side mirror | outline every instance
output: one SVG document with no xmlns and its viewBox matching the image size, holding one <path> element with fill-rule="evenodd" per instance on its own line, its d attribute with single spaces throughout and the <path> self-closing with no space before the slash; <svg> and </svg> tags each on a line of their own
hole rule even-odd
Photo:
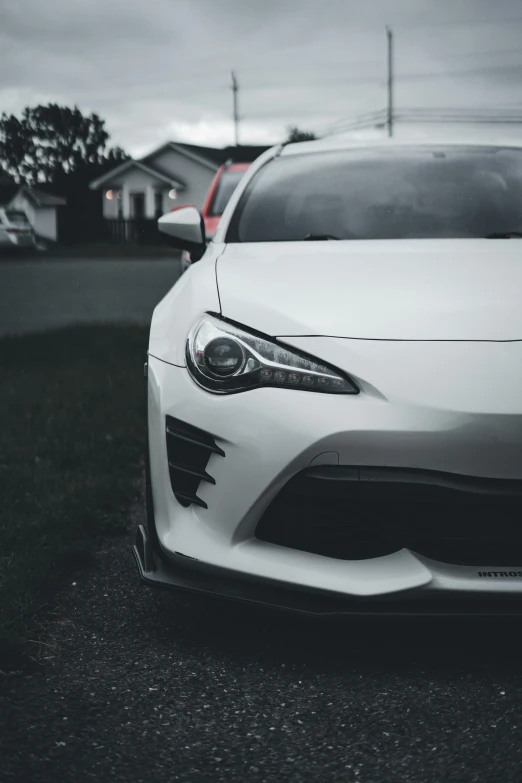
<svg viewBox="0 0 522 783">
<path fill-rule="evenodd" d="M 197 261 L 203 256 L 206 250 L 206 242 L 204 222 L 202 216 L 194 206 L 182 206 L 173 210 L 158 219 L 158 230 L 169 237 L 170 244 L 179 249 L 186 250 L 190 253 L 191 261 Z"/>
</svg>

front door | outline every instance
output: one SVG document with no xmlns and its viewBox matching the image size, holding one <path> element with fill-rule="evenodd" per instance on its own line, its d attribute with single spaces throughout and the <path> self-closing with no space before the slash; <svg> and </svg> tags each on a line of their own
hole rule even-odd
<svg viewBox="0 0 522 783">
<path fill-rule="evenodd" d="M 142 220 L 145 216 L 145 194 L 142 192 L 136 192 L 130 194 L 131 219 L 136 220 Z"/>
</svg>

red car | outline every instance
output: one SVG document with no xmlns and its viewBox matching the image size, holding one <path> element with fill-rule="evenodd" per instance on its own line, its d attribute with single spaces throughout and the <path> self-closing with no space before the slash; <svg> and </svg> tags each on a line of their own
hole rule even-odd
<svg viewBox="0 0 522 783">
<path fill-rule="evenodd" d="M 217 229 L 219 221 L 230 198 L 243 175 L 251 164 L 246 162 L 227 162 L 219 168 L 211 184 L 202 209 L 202 214 L 204 221 L 207 240 L 211 241 Z M 181 260 L 181 271 L 182 273 L 191 265 L 190 254 L 184 251 Z"/>
</svg>

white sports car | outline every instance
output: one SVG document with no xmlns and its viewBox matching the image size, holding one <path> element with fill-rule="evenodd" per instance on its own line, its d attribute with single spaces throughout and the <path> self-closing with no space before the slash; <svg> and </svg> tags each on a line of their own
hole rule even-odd
<svg viewBox="0 0 522 783">
<path fill-rule="evenodd" d="M 522 245 L 522 149 L 507 145 L 382 142 L 361 144 L 320 141 L 275 147 L 256 160 L 232 196 L 213 241 L 206 247 L 202 217 L 189 206 L 159 218 L 160 229 L 197 261 L 155 308 L 151 326 L 147 369 L 149 445 L 148 524 L 139 527 L 134 551 L 141 576 L 148 583 L 312 613 L 516 613 L 522 609 Z"/>
</svg>

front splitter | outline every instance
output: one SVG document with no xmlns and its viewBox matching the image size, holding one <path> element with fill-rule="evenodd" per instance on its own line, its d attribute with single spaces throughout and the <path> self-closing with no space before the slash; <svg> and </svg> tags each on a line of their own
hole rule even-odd
<svg viewBox="0 0 522 783">
<path fill-rule="evenodd" d="M 457 591 L 433 589 L 429 586 L 379 598 L 352 598 L 324 592 L 312 592 L 289 588 L 285 585 L 265 580 L 248 580 L 215 570 L 210 571 L 189 565 L 192 561 L 187 558 L 187 565 L 181 565 L 166 559 L 156 552 L 144 526 L 139 524 L 133 551 L 141 579 L 149 586 L 171 589 L 208 598 L 240 602 L 261 608 L 326 618 L 346 616 L 496 616 L 522 616 L 522 593 L 511 594 L 507 593 L 486 594 L 482 592 L 464 593 Z"/>
</svg>

